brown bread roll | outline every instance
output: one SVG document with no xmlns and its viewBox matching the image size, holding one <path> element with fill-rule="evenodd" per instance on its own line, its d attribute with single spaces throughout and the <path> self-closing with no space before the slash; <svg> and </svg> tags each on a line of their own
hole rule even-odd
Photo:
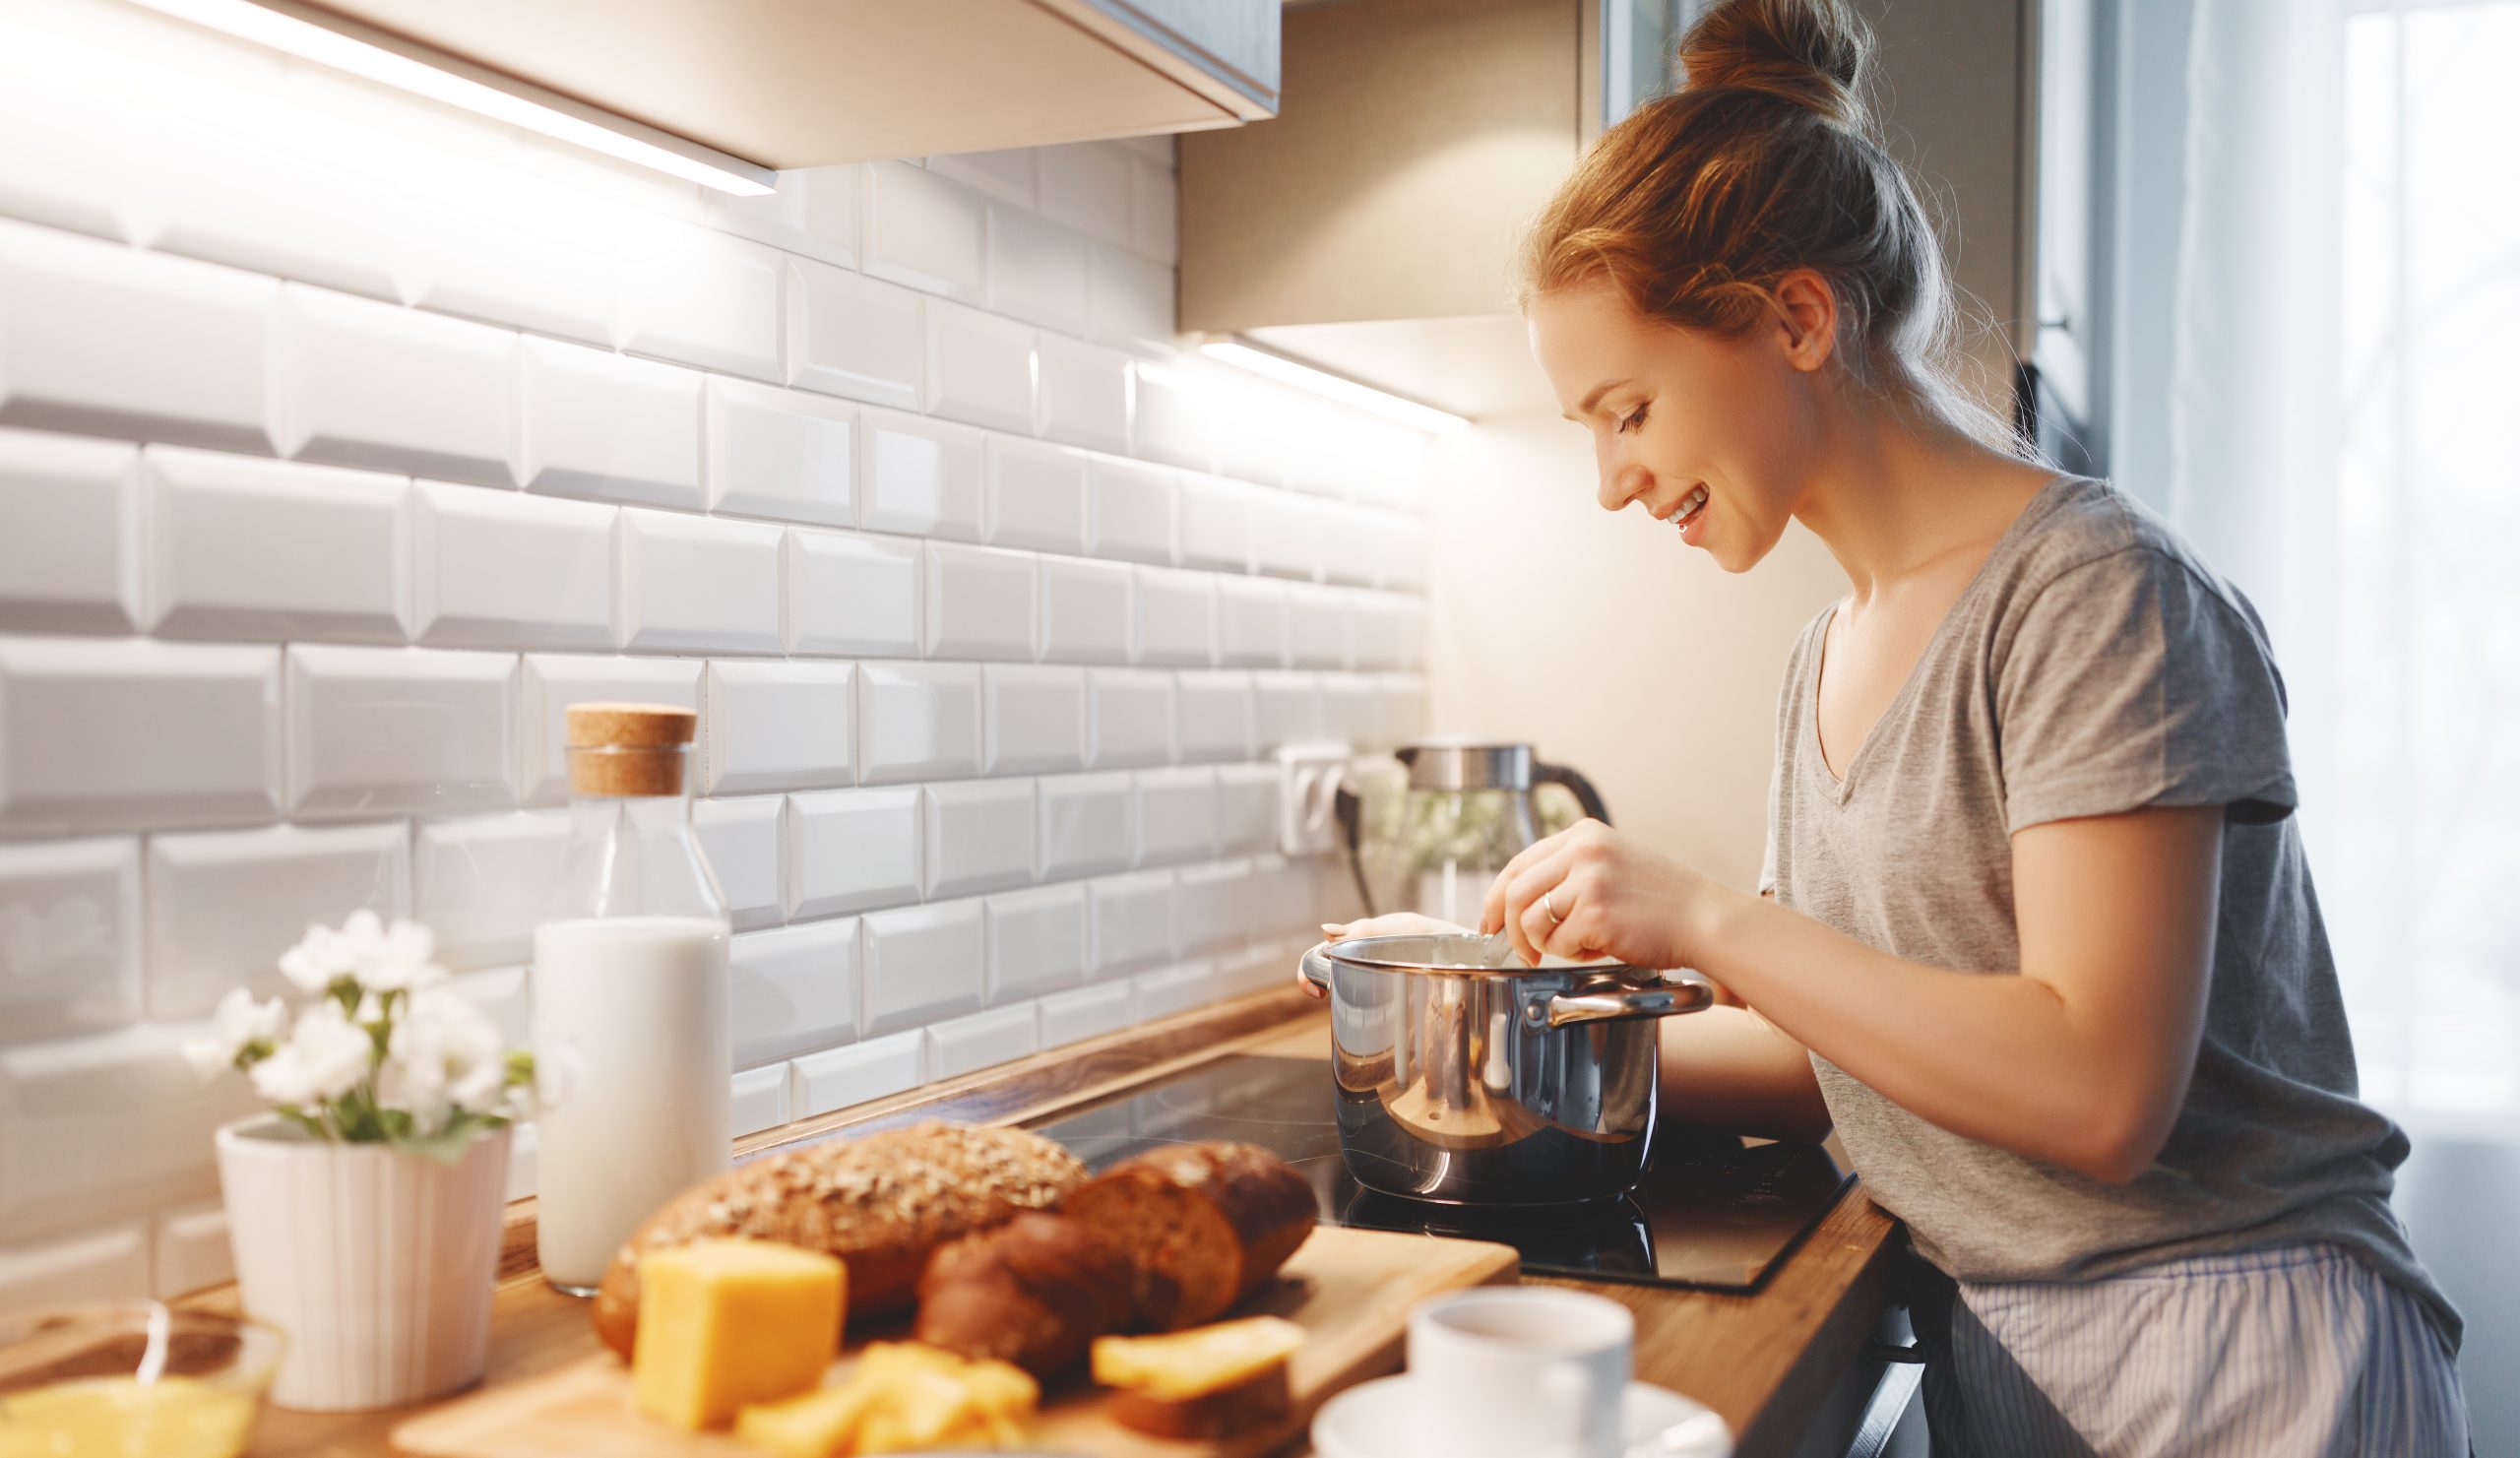
<svg viewBox="0 0 2520 1458">
<path fill-rule="evenodd" d="M 1128 1260 L 1083 1224 L 1060 1214 L 1025 1213 L 999 1227 L 970 1235 L 937 1249 L 920 1281 L 915 1340 L 972 1359 L 1008 1361 L 1040 1377 L 1052 1376 L 1083 1358 L 1093 1338 L 1125 1330 L 1133 1318 L 1134 1272 Z"/>
<path fill-rule="evenodd" d="M 1063 1208 L 1128 1256 L 1140 1273 L 1136 1296 L 1140 1326 L 1162 1332 L 1214 1321 L 1270 1279 L 1310 1234 L 1316 1221 L 1314 1193 L 1305 1178 L 1278 1156 L 1255 1146 L 1233 1142 L 1164 1146 L 1113 1167 L 1070 1195 Z"/>
<path fill-rule="evenodd" d="M 1059 1145 L 1024 1130 L 961 1126 L 933 1121 L 764 1158 L 688 1190 L 662 1209 L 615 1254 L 593 1305 L 593 1321 L 603 1342 L 626 1360 L 633 1351 L 638 1305 L 637 1258 L 641 1251 L 712 1236 L 741 1236 L 786 1242 L 838 1256 L 847 1264 L 850 1320 L 908 1306 L 930 1252 L 958 1236 L 1002 1223 L 1023 1212 L 1055 1207 L 1087 1178 L 1083 1165 Z"/>
</svg>

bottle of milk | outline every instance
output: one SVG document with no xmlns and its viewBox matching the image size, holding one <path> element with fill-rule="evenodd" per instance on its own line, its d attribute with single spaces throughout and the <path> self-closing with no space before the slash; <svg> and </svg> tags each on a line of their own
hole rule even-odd
<svg viewBox="0 0 2520 1458">
<path fill-rule="evenodd" d="M 535 935 L 532 998 L 535 1047 L 555 1052 L 567 1073 L 566 1096 L 538 1121 L 538 1253 L 551 1285 L 573 1295 L 592 1295 L 615 1251 L 651 1214 L 683 1189 L 730 1167 L 729 919 L 691 828 L 684 766 L 697 722 L 693 711 L 668 705 L 580 702 L 566 710 L 573 830 L 554 906 Z"/>
</svg>

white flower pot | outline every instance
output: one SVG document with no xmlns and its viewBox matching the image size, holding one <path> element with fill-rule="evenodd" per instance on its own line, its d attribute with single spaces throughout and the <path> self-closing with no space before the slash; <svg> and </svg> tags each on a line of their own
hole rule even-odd
<svg viewBox="0 0 2520 1458">
<path fill-rule="evenodd" d="M 334 1144 L 315 1139 L 274 1115 L 261 1114 L 224 1125 L 217 1133 L 218 1159 L 237 1278 L 245 1311 L 284 1329 L 288 1346 L 270 1398 L 281 1407 L 310 1411 L 363 1410 L 424 1401 L 472 1384 L 483 1371 L 502 1231 L 510 1136 L 504 1128 L 480 1137 L 452 1165 L 368 1144 Z"/>
</svg>

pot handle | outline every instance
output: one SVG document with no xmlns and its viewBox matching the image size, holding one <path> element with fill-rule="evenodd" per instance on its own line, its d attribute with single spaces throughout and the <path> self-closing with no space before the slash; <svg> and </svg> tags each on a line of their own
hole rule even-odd
<svg viewBox="0 0 2520 1458">
<path fill-rule="evenodd" d="M 1653 987 L 1603 993 L 1563 993 L 1528 999 L 1523 1004 L 1524 1020 L 1529 1026 L 1555 1029 L 1582 1023 L 1672 1016 L 1702 1010 L 1716 1000 L 1712 986 L 1700 981 L 1667 983 Z"/>
<path fill-rule="evenodd" d="M 1330 944 L 1325 942 L 1316 945 L 1305 952 L 1299 962 L 1299 972 L 1305 981 L 1326 992 L 1331 988 L 1331 966 L 1324 949 Z"/>
</svg>

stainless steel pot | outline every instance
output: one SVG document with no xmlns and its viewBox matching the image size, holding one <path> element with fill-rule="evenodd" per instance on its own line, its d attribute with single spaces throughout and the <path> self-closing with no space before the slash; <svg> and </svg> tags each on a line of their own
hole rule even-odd
<svg viewBox="0 0 2520 1458">
<path fill-rule="evenodd" d="M 1714 1001 L 1712 987 L 1694 977 L 1606 963 L 1486 966 L 1486 939 L 1462 934 L 1362 937 L 1315 946 L 1302 958 L 1302 975 L 1331 995 L 1337 1114 L 1345 1163 L 1360 1184 L 1385 1193 L 1455 1204 L 1546 1205 L 1615 1198 L 1637 1183 L 1644 1168 L 1658 1105 L 1659 1018 L 1702 1009 Z"/>
</svg>

